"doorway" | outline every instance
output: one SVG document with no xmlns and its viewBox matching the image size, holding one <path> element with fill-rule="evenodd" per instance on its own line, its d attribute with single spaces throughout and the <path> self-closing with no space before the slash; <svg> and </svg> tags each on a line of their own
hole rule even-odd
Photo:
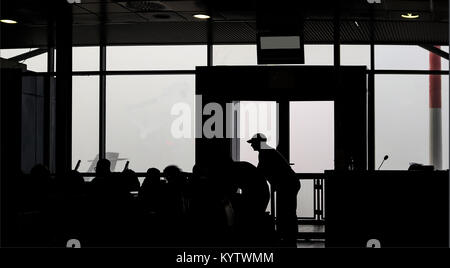
<svg viewBox="0 0 450 268">
<path fill-rule="evenodd" d="M 236 137 L 233 141 L 233 160 L 248 162 L 256 166 L 258 165 L 258 153 L 252 150 L 247 142 L 255 133 L 262 133 L 267 136 L 269 147 L 278 148 L 278 127 L 289 130 L 289 142 L 290 154 L 288 160 L 296 173 L 322 173 L 326 170 L 334 170 L 334 102 L 330 101 L 300 102 L 289 102 L 290 112 L 289 121 L 283 121 L 289 126 L 279 126 L 279 103 L 266 101 L 238 101 L 239 108 L 234 116 L 234 126 Z M 302 187 L 298 196 L 297 214 L 300 220 L 312 220 L 316 219 L 318 197 L 314 187 L 319 183 L 313 179 L 302 181 Z M 271 212 L 270 204 L 267 210 Z"/>
<path fill-rule="evenodd" d="M 251 150 L 246 141 L 257 132 L 264 132 L 260 123 L 266 123 L 270 132 L 272 145 L 290 162 L 302 181 L 302 189 L 299 195 L 299 219 L 323 222 L 325 217 L 324 182 L 313 173 L 322 173 L 329 169 L 348 170 L 350 164 L 354 170 L 367 170 L 367 108 L 366 67 L 342 67 L 338 70 L 328 66 L 217 66 L 217 67 L 197 67 L 196 84 L 196 94 L 201 96 L 203 101 L 200 108 L 211 102 L 221 106 L 225 112 L 227 106 L 239 104 L 237 111 L 233 109 L 233 114 L 223 114 L 224 126 L 234 126 L 232 131 L 224 127 L 219 138 L 207 138 L 201 133 L 196 133 L 196 163 L 209 162 L 212 155 L 220 154 L 257 165 L 257 154 Z M 252 114 L 240 108 L 248 105 L 257 111 L 262 107 L 268 108 L 261 113 Z M 211 117 L 203 115 L 196 123 L 199 130 L 202 123 Z M 276 132 L 273 131 L 272 125 L 276 125 Z M 272 111 L 276 111 L 275 121 Z M 229 133 L 239 134 L 229 137 Z M 270 109 L 273 105 L 277 109 Z"/>
</svg>

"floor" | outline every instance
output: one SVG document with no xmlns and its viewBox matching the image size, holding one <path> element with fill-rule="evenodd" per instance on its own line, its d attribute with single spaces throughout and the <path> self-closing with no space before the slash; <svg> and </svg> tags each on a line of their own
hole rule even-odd
<svg viewBox="0 0 450 268">
<path fill-rule="evenodd" d="M 297 243 L 297 247 L 300 248 L 325 248 L 325 240 L 323 239 L 323 235 L 325 232 L 325 226 L 323 225 L 299 225 L 299 239 Z"/>
<path fill-rule="evenodd" d="M 297 248 L 325 248 L 325 241 L 298 241 L 297 244 Z"/>
</svg>

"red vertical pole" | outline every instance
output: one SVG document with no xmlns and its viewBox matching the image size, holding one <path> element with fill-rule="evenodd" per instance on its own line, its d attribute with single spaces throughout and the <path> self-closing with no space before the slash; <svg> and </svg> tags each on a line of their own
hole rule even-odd
<svg viewBox="0 0 450 268">
<path fill-rule="evenodd" d="M 437 170 L 442 169 L 442 110 L 442 100 L 441 96 L 442 88 L 442 81 L 440 75 L 429 75 L 429 96 L 430 118 L 430 164 L 434 165 Z M 430 66 L 430 70 L 434 70 L 441 71 L 441 58 L 440 56 L 430 52 L 429 61 Z"/>
</svg>

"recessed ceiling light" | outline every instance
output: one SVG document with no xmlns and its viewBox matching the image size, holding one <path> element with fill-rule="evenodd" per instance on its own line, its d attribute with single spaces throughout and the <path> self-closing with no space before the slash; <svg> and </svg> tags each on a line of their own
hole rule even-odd
<svg viewBox="0 0 450 268">
<path fill-rule="evenodd" d="M 212 18 L 208 15 L 204 14 L 196 14 L 192 16 L 195 18 L 204 20 Z"/>
<path fill-rule="evenodd" d="M 7 24 L 17 24 L 17 21 L 9 19 L 1 19 L 0 22 Z"/>
<path fill-rule="evenodd" d="M 418 14 L 408 13 L 406 14 L 402 14 L 401 17 L 405 19 L 417 19 L 421 16 Z"/>
</svg>

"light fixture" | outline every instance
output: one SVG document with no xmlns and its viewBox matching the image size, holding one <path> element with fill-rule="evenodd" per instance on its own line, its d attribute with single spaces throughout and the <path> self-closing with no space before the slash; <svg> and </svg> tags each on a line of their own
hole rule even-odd
<svg viewBox="0 0 450 268">
<path fill-rule="evenodd" d="M 193 15 L 193 17 L 199 19 L 206 20 L 212 18 L 208 15 L 204 14 L 197 14 Z"/>
<path fill-rule="evenodd" d="M 417 19 L 421 16 L 419 14 L 407 13 L 406 14 L 402 14 L 401 17 L 405 19 Z"/>
<path fill-rule="evenodd" d="M 7 24 L 17 24 L 18 22 L 14 20 L 8 19 L 1 19 L 0 22 Z"/>
</svg>

